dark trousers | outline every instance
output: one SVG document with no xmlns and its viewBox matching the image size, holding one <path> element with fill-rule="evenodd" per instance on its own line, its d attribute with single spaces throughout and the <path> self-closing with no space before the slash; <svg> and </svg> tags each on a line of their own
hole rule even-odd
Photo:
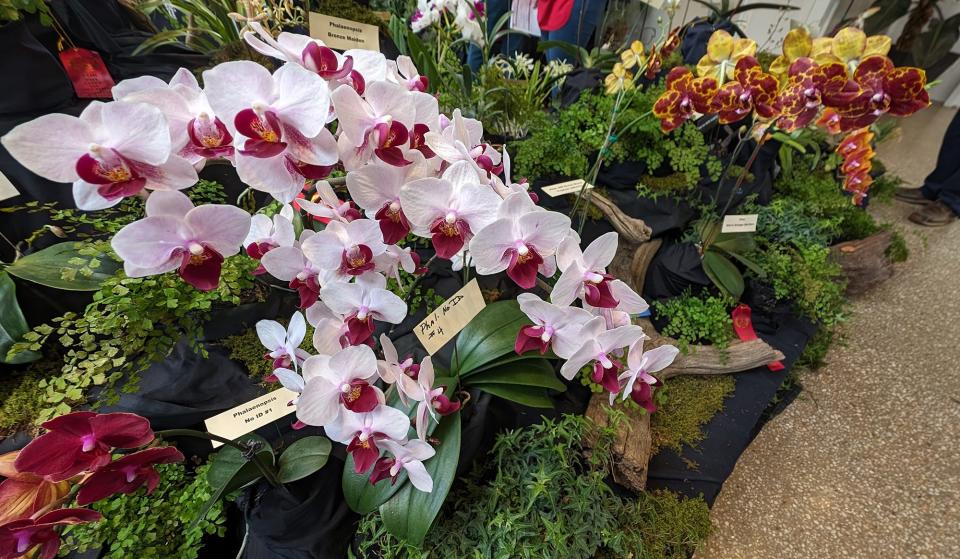
<svg viewBox="0 0 960 559">
<path fill-rule="evenodd" d="M 930 200 L 939 200 L 952 209 L 955 214 L 960 215 L 960 111 L 958 111 L 951 121 L 945 133 L 940 149 L 936 167 L 926 178 L 921 190 L 922 194 Z"/>
</svg>

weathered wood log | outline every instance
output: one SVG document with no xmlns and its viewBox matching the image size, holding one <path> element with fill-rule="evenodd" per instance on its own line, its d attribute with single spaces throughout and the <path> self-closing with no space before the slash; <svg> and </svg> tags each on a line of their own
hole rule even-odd
<svg viewBox="0 0 960 559">
<path fill-rule="evenodd" d="M 724 351 L 712 346 L 690 345 L 686 353 L 679 354 L 673 364 L 656 375 L 662 380 L 681 375 L 709 375 L 734 373 L 752 369 L 774 361 L 784 359 L 785 355 L 758 339 L 746 342 L 734 341 Z M 639 408 L 624 408 L 627 418 L 617 431 L 612 450 L 615 458 L 613 475 L 616 482 L 636 492 L 644 489 L 649 465 L 652 437 L 649 414 Z M 608 425 L 607 407 L 609 403 L 608 394 L 603 393 L 593 395 L 585 415 L 599 426 Z M 651 339 L 646 342 L 647 349 L 667 344 L 676 345 L 676 340 L 659 335 L 648 320 L 642 319 L 638 322 Z"/>
<path fill-rule="evenodd" d="M 652 443 L 652 434 L 650 424 L 650 416 L 644 409 L 637 408 L 623 408 L 628 418 L 618 429 L 613 443 L 612 453 L 613 461 L 613 478 L 619 484 L 638 492 L 644 489 L 647 477 Z M 608 426 L 609 397 L 605 394 L 593 394 L 585 415 L 598 426 L 603 427 Z"/>
<path fill-rule="evenodd" d="M 590 202 L 594 205 L 604 214 L 621 237 L 621 242 L 626 241 L 627 243 L 640 244 L 650 240 L 652 232 L 651 228 L 641 219 L 631 217 L 624 212 L 612 201 L 597 192 L 590 192 L 589 197 Z"/>
<path fill-rule="evenodd" d="M 831 247 L 831 258 L 841 266 L 848 281 L 846 291 L 848 295 L 860 294 L 890 278 L 893 274 L 893 265 L 886 252 L 892 241 L 893 231 L 885 230 L 864 239 L 837 244 Z"/>
</svg>

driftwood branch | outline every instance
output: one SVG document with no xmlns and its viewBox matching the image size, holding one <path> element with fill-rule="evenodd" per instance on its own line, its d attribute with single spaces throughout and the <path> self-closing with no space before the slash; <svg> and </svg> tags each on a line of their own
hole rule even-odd
<svg viewBox="0 0 960 559">
<path fill-rule="evenodd" d="M 589 196 L 590 203 L 596 206 L 607 218 L 617 232 L 621 235 L 622 239 L 632 244 L 638 244 L 646 242 L 650 240 L 652 232 L 651 228 L 647 226 L 643 220 L 631 217 L 624 212 L 612 201 L 600 194 L 592 191 Z"/>
<path fill-rule="evenodd" d="M 623 408 L 628 418 L 619 426 L 611 448 L 613 460 L 613 478 L 619 484 L 638 492 L 644 489 L 647 477 L 649 461 L 652 445 L 652 434 L 650 424 L 650 415 L 643 408 Z M 597 427 L 606 427 L 609 422 L 608 412 L 609 402 L 607 394 L 594 394 L 590 401 L 586 415 Z"/>
</svg>

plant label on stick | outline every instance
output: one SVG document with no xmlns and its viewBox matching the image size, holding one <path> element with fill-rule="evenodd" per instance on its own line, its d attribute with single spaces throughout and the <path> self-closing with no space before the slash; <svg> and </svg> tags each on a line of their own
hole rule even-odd
<svg viewBox="0 0 960 559">
<path fill-rule="evenodd" d="M 742 215 L 725 215 L 721 230 L 721 233 L 742 233 L 755 232 L 757 228 L 758 214 L 746 214 Z"/>
<path fill-rule="evenodd" d="M 327 47 L 338 50 L 361 49 L 380 52 L 379 35 L 379 30 L 377 26 L 313 12 L 309 12 L 309 33 L 311 37 L 321 40 Z"/>
<path fill-rule="evenodd" d="M 476 279 L 474 279 L 431 312 L 414 330 L 419 340 L 429 354 L 433 355 L 458 334 L 486 305 Z"/>
<path fill-rule="evenodd" d="M 255 430 L 274 421 L 281 419 L 295 411 L 296 407 L 288 404 L 299 395 L 287 388 L 280 388 L 209 418 L 204 422 L 208 432 L 232 440 Z M 223 443 L 213 441 L 213 448 L 220 447 Z"/>
<path fill-rule="evenodd" d="M 7 177 L 0 172 L 0 202 L 20 195 L 17 189 Z"/>
<path fill-rule="evenodd" d="M 585 181 L 581 179 L 576 179 L 543 187 L 542 191 L 552 197 L 558 197 L 563 195 L 579 193 L 585 184 Z M 588 190 L 595 187 L 587 182 L 586 189 Z"/>
</svg>

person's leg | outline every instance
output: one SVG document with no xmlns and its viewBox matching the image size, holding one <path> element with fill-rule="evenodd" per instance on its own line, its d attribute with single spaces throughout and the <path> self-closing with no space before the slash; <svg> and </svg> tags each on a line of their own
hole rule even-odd
<svg viewBox="0 0 960 559">
<path fill-rule="evenodd" d="M 921 189 L 922 193 L 928 199 L 933 200 L 944 197 L 945 192 L 947 197 L 955 200 L 960 198 L 960 110 L 954 116 L 945 132 L 938 156 L 937 164 L 933 171 L 927 176 Z"/>
<path fill-rule="evenodd" d="M 510 0 L 487 0 L 485 7 L 486 11 L 486 26 L 488 35 L 493 26 L 510 10 L 511 4 Z M 481 49 L 471 44 L 468 48 L 467 55 L 467 65 L 475 72 L 479 69 L 483 61 Z M 510 45 L 510 34 L 502 40 L 490 51 L 494 54 L 498 52 L 507 55 L 512 54 L 512 52 L 508 52 Z"/>
</svg>

